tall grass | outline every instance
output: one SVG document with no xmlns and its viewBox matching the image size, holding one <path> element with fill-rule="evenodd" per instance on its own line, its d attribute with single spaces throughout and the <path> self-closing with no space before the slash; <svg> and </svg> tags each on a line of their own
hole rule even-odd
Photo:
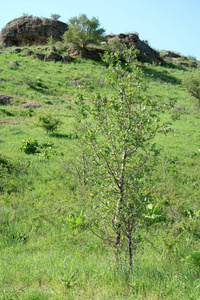
<svg viewBox="0 0 200 300">
<path fill-rule="evenodd" d="M 140 242 L 134 253 L 134 262 L 132 274 L 127 270 L 124 263 L 126 257 L 122 257 L 118 267 L 113 263 L 111 246 L 93 234 L 87 226 L 88 210 L 87 199 L 91 195 L 81 187 L 69 164 L 79 159 L 74 148 L 80 144 L 74 124 L 75 113 L 74 102 L 78 91 L 87 88 L 90 93 L 99 92 L 109 95 L 113 92 L 104 82 L 104 71 L 106 67 L 101 63 L 76 59 L 68 64 L 50 62 L 34 61 L 32 57 L 25 57 L 22 52 L 18 54 L 10 49 L 0 54 L 0 94 L 7 94 L 13 96 L 12 104 L 0 105 L 0 279 L 0 299 L 159 299 L 200 299 L 199 265 L 187 259 L 192 252 L 199 251 L 199 186 L 200 182 L 199 173 L 200 154 L 199 131 L 200 117 L 191 97 L 180 82 L 191 72 L 191 68 L 180 68 L 171 65 L 159 66 L 140 64 L 146 75 L 147 81 L 145 94 L 162 103 L 176 102 L 170 113 L 161 115 L 162 121 L 168 123 L 169 134 L 165 134 L 165 128 L 161 128 L 156 138 L 156 142 L 161 151 L 160 161 L 153 179 L 157 182 L 154 200 L 162 210 L 163 216 L 162 222 L 141 230 Z M 41 128 L 37 126 L 37 116 L 47 113 L 54 114 L 62 121 L 55 132 L 48 134 Z M 26 140 L 36 141 L 41 145 L 50 141 L 51 147 L 41 148 L 41 152 L 28 154 L 19 149 Z M 19 67 L 10 70 L 8 63 L 12 60 L 18 61 Z M 199 68 L 194 72 L 199 75 Z"/>
</svg>

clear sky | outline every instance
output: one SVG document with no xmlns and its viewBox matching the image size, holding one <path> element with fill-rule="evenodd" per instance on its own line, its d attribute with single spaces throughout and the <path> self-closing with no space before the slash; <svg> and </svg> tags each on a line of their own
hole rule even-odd
<svg viewBox="0 0 200 300">
<path fill-rule="evenodd" d="M 51 14 L 58 14 L 62 17 L 59 20 L 67 23 L 70 18 L 85 13 L 89 18 L 93 17 L 98 17 L 102 27 L 105 29 L 107 34 L 113 33 L 118 34 L 118 33 L 137 32 L 141 40 L 148 40 L 150 46 L 158 50 L 169 50 L 181 53 L 183 55 L 188 55 L 193 56 L 200 60 L 200 0 L 74 0 L 9 0 L 0 0 L 0 31 L 9 21 L 21 16 L 25 13 L 35 16 L 49 18 Z"/>
</svg>

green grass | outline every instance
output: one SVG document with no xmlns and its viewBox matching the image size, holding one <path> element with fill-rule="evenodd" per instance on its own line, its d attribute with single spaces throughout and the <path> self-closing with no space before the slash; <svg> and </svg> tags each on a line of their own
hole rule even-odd
<svg viewBox="0 0 200 300">
<path fill-rule="evenodd" d="M 75 150 L 79 142 L 74 124 L 75 111 L 74 102 L 78 91 L 88 89 L 90 93 L 99 92 L 109 95 L 113 91 L 105 83 L 105 67 L 102 63 L 75 59 L 70 64 L 34 61 L 32 57 L 25 57 L 22 52 L 18 54 L 12 50 L 4 50 L 0 57 L 0 94 L 7 94 L 13 97 L 11 104 L 0 105 L 0 285 L 0 299 L 139 299 L 200 299 L 200 282 L 198 266 L 193 264 L 186 259 L 193 251 L 199 251 L 200 242 L 199 225 L 199 194 L 200 176 L 199 172 L 200 156 L 200 137 L 199 132 L 200 116 L 196 106 L 196 100 L 186 92 L 181 83 L 183 78 L 194 72 L 200 76 L 199 69 L 184 68 L 171 64 L 160 66 L 139 64 L 146 74 L 147 91 L 143 92 L 163 104 L 175 100 L 176 104 L 170 113 L 161 113 L 161 122 L 169 122 L 170 131 L 167 135 L 161 130 L 154 139 L 161 150 L 160 161 L 154 176 L 157 189 L 154 196 L 157 202 L 162 206 L 166 220 L 141 232 L 141 241 L 134 253 L 134 263 L 132 274 L 124 266 L 123 256 L 118 267 L 113 263 L 111 246 L 91 233 L 86 225 L 89 213 L 86 199 L 90 196 L 82 187 L 73 172 L 69 161 L 74 162 L 79 159 Z M 45 113 L 54 113 L 62 122 L 55 133 L 48 134 L 41 127 L 37 126 L 37 116 Z M 42 144 L 48 141 L 52 143 L 51 148 L 43 149 L 40 154 L 27 154 L 19 149 L 22 143 L 28 139 L 35 140 Z M 18 61 L 19 67 L 10 70 L 8 63 L 12 60 Z M 24 103 L 32 103 L 32 107 L 23 107 Z M 179 120 L 172 120 L 171 114 L 178 116 Z M 26 79 L 27 75 L 33 86 Z M 80 216 L 80 222 L 76 221 Z M 75 220 L 75 225 L 71 220 Z"/>
</svg>

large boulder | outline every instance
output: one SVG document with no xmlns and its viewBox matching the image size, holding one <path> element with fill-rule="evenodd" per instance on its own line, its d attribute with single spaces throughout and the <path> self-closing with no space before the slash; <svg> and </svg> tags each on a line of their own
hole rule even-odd
<svg viewBox="0 0 200 300">
<path fill-rule="evenodd" d="M 51 51 L 49 54 L 44 57 L 44 61 L 62 61 L 62 56 L 56 52 Z"/>
<path fill-rule="evenodd" d="M 48 42 L 49 37 L 53 36 L 52 37 L 54 41 L 61 41 L 64 33 L 68 28 L 68 24 L 55 20 L 46 18 L 42 18 L 29 16 L 23 16 L 13 20 L 8 23 L 2 30 L 0 34 L 0 42 L 5 46 L 18 46 L 38 44 L 43 44 Z"/>
<path fill-rule="evenodd" d="M 35 60 L 44 60 L 45 54 L 39 53 L 34 53 L 33 58 Z"/>
<path fill-rule="evenodd" d="M 106 41 L 108 44 L 115 39 L 118 39 L 121 43 L 125 44 L 128 48 L 130 48 L 134 45 L 135 49 L 139 50 L 139 52 L 137 56 L 137 59 L 142 62 L 154 63 L 158 64 L 161 63 L 163 64 L 164 62 L 159 53 L 150 47 L 147 42 L 140 40 L 138 34 L 130 33 L 125 34 L 119 33 L 121 34 L 113 35 L 115 34 L 105 36 Z"/>
</svg>

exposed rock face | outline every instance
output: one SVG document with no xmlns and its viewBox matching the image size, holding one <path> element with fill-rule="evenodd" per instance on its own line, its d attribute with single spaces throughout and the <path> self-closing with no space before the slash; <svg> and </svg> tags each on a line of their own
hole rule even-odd
<svg viewBox="0 0 200 300">
<path fill-rule="evenodd" d="M 131 33 L 125 34 L 121 34 L 123 33 L 116 35 L 106 35 L 105 38 L 108 44 L 112 39 L 119 39 L 121 42 L 122 43 L 126 44 L 128 48 L 131 48 L 133 45 L 138 51 L 139 49 L 139 53 L 137 56 L 138 60 L 142 62 L 154 63 L 152 62 L 159 63 L 164 63 L 164 61 L 160 56 L 159 52 L 158 52 L 153 49 L 145 42 L 139 39 L 139 36 L 136 34 Z"/>
<path fill-rule="evenodd" d="M 177 53 L 169 51 L 162 51 L 164 52 L 160 55 L 164 58 L 181 58 L 181 55 Z"/>
<path fill-rule="evenodd" d="M 62 36 L 67 29 L 68 29 L 68 25 L 65 23 L 51 19 L 28 16 L 24 16 L 19 18 L 18 18 L 11 21 L 3 28 L 0 34 L 0 43 L 6 46 L 18 46 L 47 43 L 48 38 L 52 36 L 53 40 L 58 41 L 62 41 Z"/>
<path fill-rule="evenodd" d="M 195 58 L 189 57 L 189 56 L 187 57 L 179 54 L 179 53 L 163 50 L 160 52 L 161 57 L 168 62 L 172 62 L 172 63 L 183 67 L 187 67 L 198 68 L 198 64 Z"/>
</svg>

